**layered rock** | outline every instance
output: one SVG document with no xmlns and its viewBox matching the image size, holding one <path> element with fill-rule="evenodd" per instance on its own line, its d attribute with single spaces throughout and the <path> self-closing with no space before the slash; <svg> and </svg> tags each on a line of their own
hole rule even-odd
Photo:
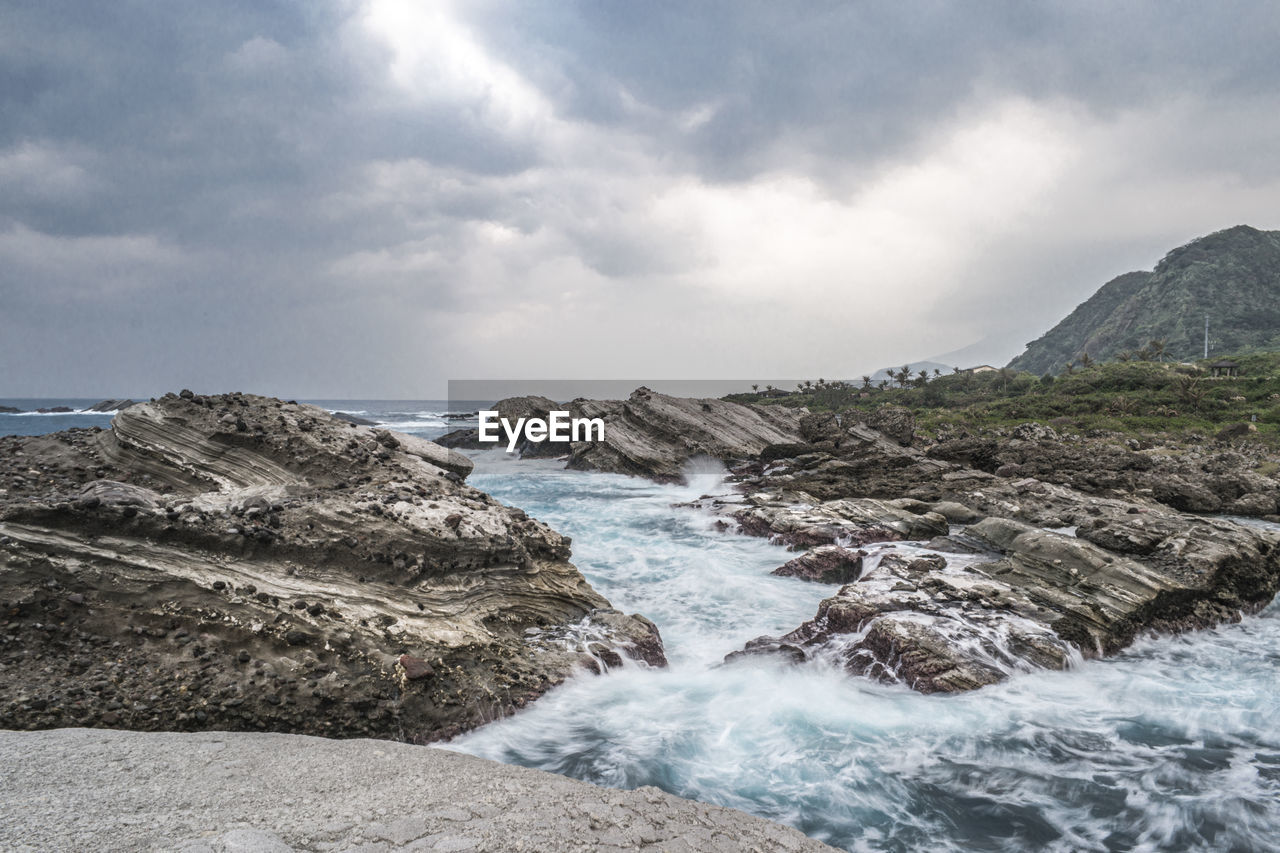
<svg viewBox="0 0 1280 853">
<path fill-rule="evenodd" d="M 660 482 L 682 482 L 684 464 L 693 457 L 706 456 L 726 463 L 754 459 L 769 445 L 799 442 L 799 423 L 804 412 L 778 406 L 751 406 L 715 399 L 676 398 L 640 387 L 626 400 L 576 400 L 562 405 L 540 397 L 511 398 L 494 405 L 501 416 L 513 421 L 516 416 L 544 417 L 552 408 L 567 411 L 571 418 L 601 419 L 605 425 L 603 441 L 554 442 L 523 442 L 519 448 L 524 456 L 566 455 L 568 468 L 645 476 Z M 478 447 L 477 430 L 457 430 L 439 439 L 444 446 Z"/>
<path fill-rule="evenodd" d="M 109 413 L 124 409 L 134 405 L 134 401 L 130 399 L 125 398 L 121 399 L 109 399 L 103 400 L 83 410 L 86 412 Z"/>
<path fill-rule="evenodd" d="M 651 622 L 614 611 L 569 562 L 569 539 L 462 482 L 472 466 L 464 456 L 415 437 L 347 423 L 318 408 L 248 395 L 206 397 L 185 392 L 122 410 L 109 431 L 75 430 L 50 436 L 0 439 L 0 601 L 5 622 L 0 643 L 0 727 L 17 728 L 79 724 L 154 729 L 227 728 L 388 737 L 425 741 L 448 736 L 519 708 L 582 665 L 598 671 L 625 658 L 662 666 L 661 640 Z"/>
<path fill-rule="evenodd" d="M 823 545 L 810 550 L 773 571 L 773 575 L 785 577 L 793 577 L 808 581 L 833 584 L 844 584 L 857 580 L 862 571 L 865 551 L 849 549 L 838 545 Z"/>
<path fill-rule="evenodd" d="M 741 530 L 799 547 L 837 542 L 848 547 L 867 546 L 862 576 L 822 603 L 814 619 L 782 637 L 759 637 L 733 656 L 776 653 L 791 660 L 830 659 L 854 674 L 903 683 L 923 692 L 971 690 L 1023 671 L 1064 668 L 1081 659 L 1113 654 L 1129 645 L 1140 633 L 1180 631 L 1233 621 L 1268 604 L 1280 587 L 1280 533 L 1172 510 L 1168 491 L 1180 488 L 1177 480 L 1138 480 L 1134 490 L 1100 489 L 1090 492 L 1028 476 L 1030 468 L 1003 468 L 1007 448 L 997 443 L 990 452 L 926 454 L 875 434 L 864 426 L 826 419 L 800 451 L 738 468 L 742 497 L 708 498 L 701 503 L 738 520 Z M 1014 451 L 1053 441 L 1047 428 L 1027 424 L 1008 439 Z M 1243 493 L 1265 494 L 1259 476 L 1228 467 Z M 817 549 L 787 565 L 825 562 Z M 894 540 L 927 541 L 927 552 L 918 545 L 869 545 Z M 866 495 L 900 495 L 891 501 Z"/>
</svg>

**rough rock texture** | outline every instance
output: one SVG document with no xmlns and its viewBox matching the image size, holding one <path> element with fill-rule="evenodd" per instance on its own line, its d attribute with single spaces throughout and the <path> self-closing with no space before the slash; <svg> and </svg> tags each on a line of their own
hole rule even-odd
<svg viewBox="0 0 1280 853">
<path fill-rule="evenodd" d="M 0 732 L 0 758 L 7 782 L 0 790 L 0 848 L 11 851 L 157 850 L 199 853 L 287 853 L 291 851 L 572 851 L 761 851 L 827 851 L 832 849 L 793 830 L 734 810 L 681 799 L 651 787 L 628 791 L 601 788 L 537 770 L 508 766 L 450 751 L 368 740 L 339 741 L 290 735 L 211 732 L 195 734 L 112 732 L 72 729 L 29 733 Z"/>
<path fill-rule="evenodd" d="M 773 576 L 794 577 L 804 580 L 822 583 L 843 584 L 857 580 L 862 571 L 863 559 L 866 555 L 865 551 L 853 550 L 837 545 L 825 545 L 814 548 L 773 571 Z"/>
<path fill-rule="evenodd" d="M 767 449 L 761 460 L 735 468 L 739 496 L 704 497 L 697 503 L 736 520 L 741 531 L 797 547 L 833 544 L 867 549 L 862 576 L 822 603 L 815 618 L 783 637 L 759 637 L 729 658 L 750 654 L 779 654 L 793 661 L 832 656 L 853 673 L 903 683 L 926 692 L 967 690 L 999 681 L 1018 671 L 1069 666 L 1073 661 L 1115 653 L 1143 632 L 1181 631 L 1232 621 L 1269 603 L 1280 587 L 1280 533 L 1184 514 L 1177 509 L 1219 509 L 1224 495 L 1235 495 L 1231 508 L 1263 515 L 1273 512 L 1274 481 L 1247 469 L 1248 458 L 1233 450 L 1177 459 L 1098 441 L 1071 443 L 1040 424 L 1023 424 L 1004 437 L 938 445 L 928 451 L 901 445 L 866 427 L 830 416 L 805 420 L 805 446 Z M 893 540 L 915 540 L 942 554 L 920 552 L 917 546 L 872 545 Z"/>
<path fill-rule="evenodd" d="M 721 400 L 678 398 L 652 392 L 642 386 L 625 401 L 575 401 L 569 406 L 572 417 L 602 418 L 605 423 L 605 441 L 574 444 L 567 463 L 569 468 L 635 474 L 666 482 L 682 481 L 684 463 L 695 456 L 706 456 L 725 462 L 754 458 L 769 444 L 798 440 L 799 412 L 776 406 L 747 406 Z"/>
<path fill-rule="evenodd" d="M 112 412 L 125 409 L 134 404 L 134 401 L 130 399 L 108 399 L 99 402 L 83 410 L 87 412 L 99 412 L 103 413 Z"/>
<path fill-rule="evenodd" d="M 30 438 L 0 437 L 0 728 L 94 725 L 150 729 L 252 729 L 434 740 L 512 712 L 582 666 L 596 670 L 627 657 L 662 666 L 661 640 L 652 622 L 613 611 L 569 561 L 569 540 L 462 482 L 470 460 L 422 439 L 346 423 L 317 408 L 248 395 L 189 395 L 135 405 L 118 414 L 109 431 L 81 430 Z"/>
<path fill-rule="evenodd" d="M 910 445 L 913 441 L 915 433 L 915 418 L 910 410 L 900 406 L 884 405 L 875 410 L 868 419 L 867 425 L 875 429 L 904 446 Z"/>
<path fill-rule="evenodd" d="M 562 410 L 561 405 L 550 398 L 534 395 L 527 395 L 503 399 L 494 404 L 491 410 L 496 411 L 500 419 L 504 419 L 514 426 L 522 418 L 533 418 L 546 419 L 552 410 Z M 478 449 L 491 449 L 497 445 L 491 442 L 480 442 L 478 428 L 471 427 L 452 431 L 436 440 L 440 445 L 453 448 Z M 514 450 L 523 458 L 558 456 L 568 452 L 570 443 L 549 441 L 533 442 L 521 439 Z M 508 440 L 499 426 L 500 445 L 505 448 Z"/>
<path fill-rule="evenodd" d="M 1276 515 L 1280 494 L 1280 484 L 1272 474 L 1262 473 L 1275 467 L 1263 448 L 1246 446 L 1150 445 L 1131 438 L 1122 441 L 1110 436 L 1062 436 L 1038 424 L 1023 424 L 1007 435 L 990 434 L 964 435 L 942 441 L 926 450 L 929 458 L 969 466 L 1004 477 L 1019 478 L 1032 477 L 1099 497 L 1149 497 L 1182 512 L 1210 513 L 1228 511 L 1263 517 Z"/>
<path fill-rule="evenodd" d="M 568 468 L 641 475 L 662 482 L 682 482 L 684 465 L 691 457 L 704 456 L 727 462 L 756 458 L 767 445 L 799 441 L 799 423 L 804 412 L 777 406 L 748 406 L 716 399 L 695 399 L 671 397 L 640 387 L 626 400 L 575 400 L 560 407 L 574 418 L 601 418 L 605 423 L 604 441 L 529 444 L 522 450 L 523 455 L 568 455 Z M 473 447 L 475 430 L 460 430 L 441 438 L 442 445 Z M 513 412 L 527 407 L 520 402 L 546 398 L 513 398 L 497 405 L 510 404 Z"/>
<path fill-rule="evenodd" d="M 911 500 L 886 501 L 862 498 L 819 501 L 804 492 L 748 492 L 742 504 L 730 501 L 713 502 L 714 512 L 731 516 L 737 522 L 739 531 L 749 535 L 763 536 L 794 548 L 834 544 L 855 548 L 870 543 L 908 539 L 918 540 L 946 534 L 949 528 L 946 518 L 920 502 Z"/>
</svg>

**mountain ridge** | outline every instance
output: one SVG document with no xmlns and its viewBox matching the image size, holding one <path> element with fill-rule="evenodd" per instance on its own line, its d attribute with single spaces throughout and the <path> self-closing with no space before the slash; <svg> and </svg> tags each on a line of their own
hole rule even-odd
<svg viewBox="0 0 1280 853">
<path fill-rule="evenodd" d="M 1060 372 L 1068 362 L 1079 361 L 1085 353 L 1095 360 L 1108 360 L 1126 351 L 1139 350 L 1152 340 L 1163 340 L 1167 357 L 1182 360 L 1202 357 L 1204 318 L 1210 316 L 1210 353 L 1280 349 L 1280 231 L 1265 231 L 1241 224 L 1196 239 L 1167 253 L 1152 271 L 1129 272 L 1112 279 L 1009 363 L 1011 368 L 1039 374 Z"/>
</svg>

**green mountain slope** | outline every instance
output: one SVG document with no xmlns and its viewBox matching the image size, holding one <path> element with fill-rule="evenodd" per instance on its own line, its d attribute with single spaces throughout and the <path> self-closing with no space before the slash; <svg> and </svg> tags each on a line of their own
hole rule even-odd
<svg viewBox="0 0 1280 853">
<path fill-rule="evenodd" d="M 1109 360 L 1122 351 L 1139 349 L 1152 339 L 1164 340 L 1167 357 L 1182 360 L 1202 357 L 1204 317 L 1209 314 L 1211 353 L 1280 350 L 1280 232 L 1261 231 L 1247 226 L 1238 226 L 1197 239 L 1168 253 L 1152 272 L 1127 273 L 1111 281 L 1010 363 L 1010 367 L 1038 374 L 1059 372 L 1068 361 L 1078 361 L 1083 353 L 1099 360 Z"/>
</svg>

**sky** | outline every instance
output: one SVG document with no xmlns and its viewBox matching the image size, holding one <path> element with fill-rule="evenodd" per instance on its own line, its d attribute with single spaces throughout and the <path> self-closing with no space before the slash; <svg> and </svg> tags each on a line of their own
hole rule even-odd
<svg viewBox="0 0 1280 853">
<path fill-rule="evenodd" d="M 106 396 L 239 390 L 306 398 L 430 398 L 443 396 L 446 380 L 466 378 L 840 378 L 960 350 L 955 359 L 1003 364 L 1116 274 L 1151 267 L 1172 247 L 1235 224 L 1280 227 L 1280 5 L 1270 2 L 707 2 L 328 0 L 0 2 L 0 396 Z"/>
</svg>

